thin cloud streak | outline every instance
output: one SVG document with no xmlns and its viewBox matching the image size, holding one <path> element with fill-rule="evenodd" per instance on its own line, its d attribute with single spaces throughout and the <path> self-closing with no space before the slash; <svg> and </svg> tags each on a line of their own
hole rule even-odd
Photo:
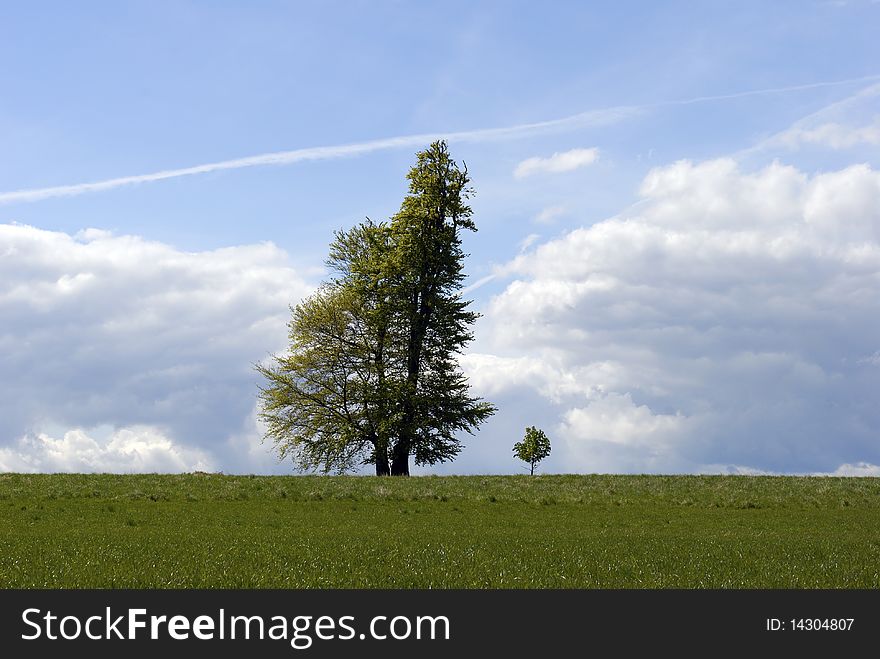
<svg viewBox="0 0 880 659">
<path fill-rule="evenodd" d="M 872 84 L 845 98 L 834 102 L 797 120 L 785 129 L 777 132 L 759 141 L 755 145 L 739 150 L 731 156 L 736 159 L 740 159 L 757 152 L 784 144 L 786 136 L 803 129 L 807 129 L 818 121 L 863 100 L 880 95 L 880 84 Z"/>
<path fill-rule="evenodd" d="M 97 182 L 29 189 L 0 193 L 0 204 L 39 201 L 47 198 L 69 196 L 102 191 L 124 186 L 226 170 L 272 165 L 285 165 L 303 161 L 322 160 L 350 157 L 390 149 L 422 146 L 437 139 L 445 139 L 451 142 L 479 142 L 517 138 L 555 129 L 579 126 L 596 126 L 609 124 L 638 112 L 640 108 L 623 106 L 614 108 L 590 111 L 559 119 L 505 127 L 446 133 L 429 133 L 395 137 L 342 145 L 313 147 L 277 152 L 177 169 L 165 170 L 153 173 L 115 178 Z"/>
<path fill-rule="evenodd" d="M 421 146 L 436 139 L 445 139 L 450 142 L 480 142 L 521 138 L 544 132 L 610 124 L 639 114 L 650 109 L 812 89 L 878 80 L 880 74 L 859 78 L 764 89 L 638 105 L 626 105 L 588 111 L 557 119 L 506 127 L 454 132 L 416 134 L 341 145 L 312 147 L 271 153 L 145 174 L 113 178 L 95 182 L 19 190 L 0 193 L 0 204 L 31 202 L 57 197 L 65 197 L 108 190 L 126 186 L 219 171 L 261 166 L 286 165 L 304 161 L 323 160 L 357 156 L 384 150 Z"/>
<path fill-rule="evenodd" d="M 461 290 L 461 294 L 465 295 L 473 291 L 478 289 L 496 279 L 498 275 L 493 273 L 488 275 L 481 278 L 475 282 L 465 287 Z"/>
<path fill-rule="evenodd" d="M 775 88 L 768 88 L 738 92 L 728 94 L 696 97 L 689 99 L 660 102 L 650 107 L 659 107 L 667 105 L 684 105 L 700 103 L 710 101 L 735 99 L 752 96 L 799 91 L 835 86 L 876 81 L 880 78 L 880 74 L 874 74 L 857 78 L 834 81 L 823 81 L 798 85 Z"/>
</svg>

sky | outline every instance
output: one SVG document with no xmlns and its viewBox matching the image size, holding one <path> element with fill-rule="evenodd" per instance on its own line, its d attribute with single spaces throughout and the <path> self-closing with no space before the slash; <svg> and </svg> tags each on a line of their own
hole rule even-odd
<svg viewBox="0 0 880 659">
<path fill-rule="evenodd" d="M 540 473 L 699 473 L 880 475 L 880 77 L 880 4 L 875 0 L 744 2 L 202 2 L 9 2 L 0 7 L 0 329 L 0 471 L 293 473 L 262 440 L 254 365 L 286 350 L 289 307 L 311 293 L 326 275 L 323 261 L 335 230 L 394 214 L 407 190 L 405 177 L 416 152 L 441 137 L 473 177 L 475 234 L 465 235 L 467 294 L 482 316 L 461 362 L 475 393 L 499 407 L 453 463 L 417 468 L 413 473 L 526 473 L 511 451 L 528 425 L 543 428 L 554 446 Z"/>
</svg>

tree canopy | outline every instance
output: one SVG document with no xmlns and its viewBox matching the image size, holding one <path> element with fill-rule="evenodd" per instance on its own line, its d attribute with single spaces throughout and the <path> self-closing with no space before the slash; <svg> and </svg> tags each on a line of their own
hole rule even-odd
<svg viewBox="0 0 880 659">
<path fill-rule="evenodd" d="M 534 475 L 535 466 L 541 461 L 550 455 L 551 451 L 550 441 L 546 434 L 541 430 L 534 427 L 527 427 L 525 433 L 523 440 L 514 444 L 513 451 L 516 456 L 525 462 L 530 465 L 530 474 Z"/>
<path fill-rule="evenodd" d="M 289 327 L 290 351 L 256 367 L 267 381 L 260 391 L 261 417 L 267 425 L 266 437 L 273 442 L 282 457 L 291 457 L 300 468 L 344 472 L 365 463 L 375 465 L 377 475 L 409 475 L 410 456 L 418 464 L 433 464 L 452 459 L 461 451 L 460 433 L 472 432 L 496 410 L 491 404 L 470 395 L 468 383 L 457 358 L 473 337 L 472 327 L 478 316 L 462 298 L 463 269 L 462 230 L 476 231 L 468 198 L 473 194 L 467 170 L 451 160 L 446 143 L 439 141 L 417 155 L 417 163 L 408 173 L 409 191 L 397 213 L 387 222 L 376 223 L 369 220 L 335 234 L 326 263 L 333 276 L 314 294 L 293 308 Z"/>
</svg>

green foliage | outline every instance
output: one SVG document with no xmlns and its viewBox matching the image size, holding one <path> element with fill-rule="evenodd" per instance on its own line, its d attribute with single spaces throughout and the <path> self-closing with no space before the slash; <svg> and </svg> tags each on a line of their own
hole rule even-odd
<svg viewBox="0 0 880 659">
<path fill-rule="evenodd" d="M 491 476 L 384 479 L 357 477 L 261 477 L 210 475 L 46 475 L 0 474 L 0 584 L 7 588 L 122 588 L 472 588 L 880 588 L 877 570 L 880 520 L 880 479 L 713 476 Z"/>
<path fill-rule="evenodd" d="M 270 364 L 261 364 L 256 367 L 269 383 L 261 389 L 262 418 L 266 424 L 266 436 L 273 441 L 281 457 L 291 456 L 301 469 L 344 472 L 365 461 L 375 462 L 378 454 L 387 451 L 387 439 L 392 421 L 390 408 L 395 398 L 394 379 L 386 377 L 393 367 L 388 314 L 380 303 L 385 294 L 382 281 L 373 274 L 381 265 L 381 254 L 386 245 L 387 227 L 367 223 L 337 234 L 327 263 L 338 276 L 294 308 L 289 326 L 290 350 L 286 355 L 276 356 Z"/>
<path fill-rule="evenodd" d="M 473 338 L 471 328 L 478 316 L 461 297 L 464 255 L 461 245 L 461 229 L 476 230 L 467 201 L 472 192 L 467 173 L 450 158 L 445 142 L 436 142 L 420 154 L 409 174 L 410 188 L 398 212 L 386 224 L 367 221 L 335 235 L 327 262 L 335 277 L 292 311 L 289 353 L 256 368 L 267 381 L 260 394 L 267 435 L 283 457 L 291 457 L 300 468 L 344 472 L 362 463 L 375 464 L 377 475 L 408 475 L 410 455 L 417 464 L 433 464 L 452 459 L 461 451 L 460 432 L 473 432 L 496 408 L 470 395 L 467 381 L 458 364 L 458 355 Z"/>
<path fill-rule="evenodd" d="M 550 455 L 551 451 L 551 447 L 550 440 L 543 431 L 533 427 L 527 427 L 525 433 L 524 439 L 514 444 L 513 451 L 518 458 L 530 465 L 530 474 L 534 476 L 534 468 L 541 461 Z"/>
</svg>

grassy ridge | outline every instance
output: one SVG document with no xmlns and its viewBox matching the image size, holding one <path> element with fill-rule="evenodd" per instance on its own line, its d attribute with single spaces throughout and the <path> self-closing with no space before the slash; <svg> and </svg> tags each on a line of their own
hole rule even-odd
<svg viewBox="0 0 880 659">
<path fill-rule="evenodd" d="M 880 479 L 660 476 L 495 476 L 382 479 L 358 477 L 259 477 L 208 475 L 0 475 L 0 585 L 7 587 L 664 587 L 880 587 Z"/>
</svg>

